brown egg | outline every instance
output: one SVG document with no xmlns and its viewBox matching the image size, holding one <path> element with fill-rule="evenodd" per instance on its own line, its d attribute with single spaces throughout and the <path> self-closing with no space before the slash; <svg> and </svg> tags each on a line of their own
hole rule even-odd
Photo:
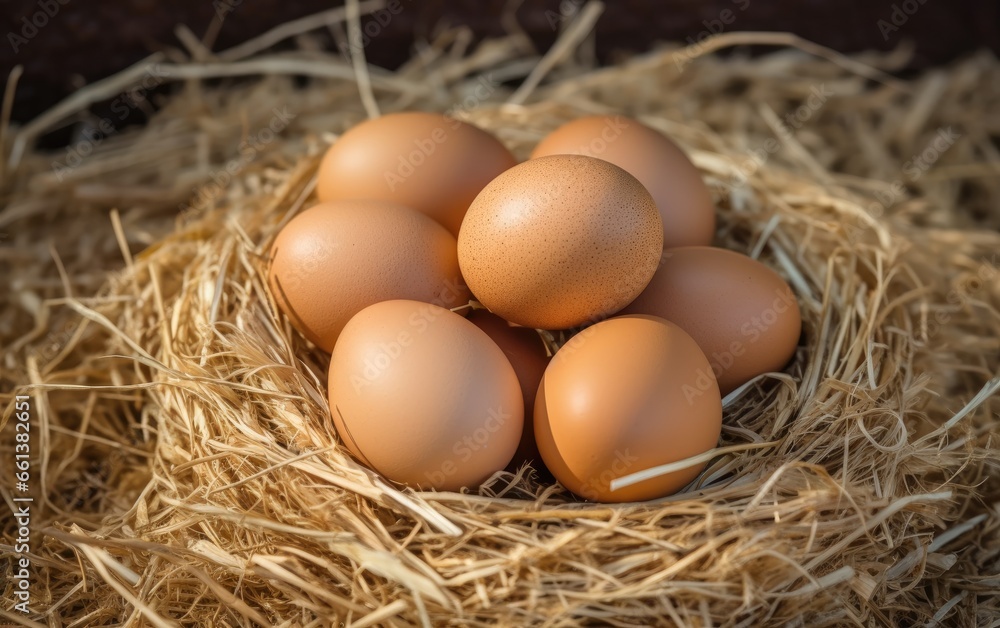
<svg viewBox="0 0 1000 628">
<path fill-rule="evenodd" d="M 530 160 L 506 171 L 487 185 L 471 205 L 458 238 L 459 264 L 471 290 L 488 309 L 507 320 L 523 326 L 546 329 L 563 329 L 602 319 L 627 305 L 643 290 L 655 270 L 662 251 L 662 225 L 652 198 L 642 185 L 624 170 L 606 161 L 578 155 L 559 155 Z"/>
<path fill-rule="evenodd" d="M 532 158 L 556 154 L 582 154 L 606 160 L 623 168 L 637 178 L 651 193 L 662 218 L 664 234 L 664 247 L 712 244 L 716 221 L 711 195 L 699 172 L 686 155 L 675 143 L 658 131 L 628 117 L 616 115 L 583 117 L 564 124 L 544 138 L 533 151 Z"/>
<path fill-rule="evenodd" d="M 646 289 L 624 312 L 660 316 L 677 324 L 694 338 L 710 360 L 722 393 L 726 394 L 758 375 L 782 369 L 794 354 L 801 331 L 800 310 L 790 286 L 775 272 L 763 264 L 737 252 L 713 247 L 684 247 L 665 251 L 663 263 Z"/>
<path fill-rule="evenodd" d="M 721 432 L 722 399 L 706 358 L 692 338 L 677 326 L 655 316 L 617 316 L 591 326 L 569 340 L 556 354 L 545 372 L 536 400 L 534 419 L 537 445 L 547 467 L 566 488 L 585 499 L 603 502 L 641 501 L 663 497 L 682 489 L 702 471 L 704 463 L 611 491 L 611 480 L 661 465 L 680 461 L 715 448 Z"/>
<path fill-rule="evenodd" d="M 456 236 L 470 203 L 488 182 L 517 163 L 512 154 L 492 135 L 474 126 L 440 114 L 420 112 L 405 112 L 390 114 L 360 123 L 343 134 L 327 152 L 319 168 L 317 190 L 319 200 L 367 199 L 388 201 L 406 205 L 430 216 Z"/>
<path fill-rule="evenodd" d="M 406 207 L 381 201 L 339 201 L 316 205 L 293 218 L 278 235 L 272 247 L 269 283 L 277 303 L 297 329 L 323 350 L 331 351 L 342 328 L 353 315 L 368 305 L 384 300 L 402 298 L 431 302 L 451 308 L 468 302 L 469 294 L 458 269 L 455 238 L 431 218 Z"/>
<path fill-rule="evenodd" d="M 476 310 L 469 314 L 467 319 L 487 334 L 500 348 L 510 362 L 518 378 L 524 403 L 524 428 L 518 448 L 507 468 L 514 471 L 526 463 L 532 464 L 537 470 L 540 466 L 540 459 L 534 437 L 532 418 L 536 393 L 541 379 L 549 360 L 544 343 L 536 331 L 530 328 L 514 326 L 499 317 L 484 310 Z"/>
<path fill-rule="evenodd" d="M 430 304 L 395 299 L 367 307 L 351 319 L 340 336 L 332 356 L 329 375 L 329 398 L 336 429 L 348 448 L 367 465 L 392 480 L 414 487 L 456 491 L 464 487 L 474 488 L 509 463 L 518 445 L 523 427 L 523 402 L 517 376 L 503 352 L 484 332 L 458 314 Z"/>
</svg>

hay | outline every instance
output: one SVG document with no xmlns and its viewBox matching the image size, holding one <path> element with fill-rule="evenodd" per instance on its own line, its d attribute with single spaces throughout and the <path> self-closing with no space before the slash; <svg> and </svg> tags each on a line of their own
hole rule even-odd
<svg viewBox="0 0 1000 628">
<path fill-rule="evenodd" d="M 905 81 L 884 78 L 905 63 L 908 51 L 844 59 L 786 36 L 734 34 L 688 49 L 661 50 L 602 70 L 589 68 L 585 47 L 557 46 L 530 87 L 515 91 L 541 59 L 520 34 L 467 50 L 468 33 L 446 29 L 396 74 L 365 68 L 374 103 L 382 112 L 406 108 L 445 110 L 493 131 L 523 159 L 543 133 L 584 112 L 622 112 L 668 132 L 688 150 L 718 197 L 721 245 L 760 257 L 792 281 L 802 308 L 806 341 L 785 373 L 761 378 L 727 401 L 721 451 L 691 491 L 653 503 L 613 506 L 582 503 L 527 471 L 497 474 L 476 494 L 414 492 L 389 485 L 348 457 L 337 441 L 324 398 L 326 357 L 309 348 L 277 313 L 264 279 L 268 246 L 282 222 L 309 202 L 319 155 L 339 133 L 366 116 L 350 60 L 320 52 L 304 32 L 318 23 L 307 21 L 233 53 L 204 58 L 205 50 L 159 57 L 160 72 L 185 84 L 145 126 L 105 138 L 60 180 L 51 170 L 55 156 L 30 149 L 33 138 L 127 86 L 118 77 L 83 91 L 43 123 L 5 130 L 1 260 L 9 288 L 0 296 L 3 391 L 31 392 L 34 408 L 33 617 L 0 611 L 18 625 L 304 625 L 456 624 L 763 625 L 994 625 L 1000 613 L 1000 503 L 997 384 L 1000 318 L 998 157 L 1000 62 L 985 53 Z M 702 55 L 712 47 L 756 42 L 797 44 L 822 58 L 788 47 L 760 57 Z M 295 118 L 243 160 L 239 142 L 257 136 L 284 106 Z M 949 127 L 960 136 L 917 176 L 912 162 Z M 12 393 L 6 394 L 1 458 L 12 457 Z M 272 53 L 263 48 L 287 36 L 298 37 L 298 52 Z M 0 553 L 12 551 L 14 524 L 5 522 Z M 343 38 L 342 13 L 320 19 Z M 13 600 L 12 572 L 4 568 L 3 600 Z M 213 185 L 232 159 L 240 160 L 223 186 Z M 208 84 L 202 78 L 252 76 Z M 289 74 L 313 76 L 304 86 Z"/>
</svg>

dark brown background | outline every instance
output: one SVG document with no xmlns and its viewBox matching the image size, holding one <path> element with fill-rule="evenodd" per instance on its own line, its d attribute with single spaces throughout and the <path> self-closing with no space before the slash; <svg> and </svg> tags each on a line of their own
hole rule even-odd
<svg viewBox="0 0 1000 628">
<path fill-rule="evenodd" d="M 617 2 L 610 0 L 597 28 L 597 53 L 603 63 L 614 59 L 617 52 L 648 50 L 657 40 L 684 41 L 696 39 L 728 7 L 736 17 L 724 30 L 790 31 L 843 52 L 890 49 L 909 39 L 916 45 L 913 68 L 946 62 L 983 46 L 1000 52 L 1000 3 L 992 0 L 670 0 L 662 2 L 631 0 Z M 201 37 L 217 12 L 211 0 L 128 0 L 99 2 L 95 0 L 0 0 L 0 32 L 5 37 L 0 47 L 0 67 L 4 82 L 15 63 L 24 65 L 24 74 L 19 84 L 13 116 L 18 122 L 30 119 L 81 84 L 99 79 L 138 61 L 152 51 L 178 45 L 173 29 L 181 22 Z M 366 48 L 370 62 L 392 68 L 408 58 L 415 37 L 426 36 L 436 24 L 468 24 L 478 37 L 503 34 L 498 17 L 509 0 L 400 0 L 403 9 Z M 238 4 L 225 18 L 214 49 L 222 49 L 241 42 L 280 23 L 343 3 L 318 0 L 221 0 Z M 518 19 L 541 51 L 551 44 L 557 34 L 551 25 L 561 8 L 559 0 L 526 0 L 517 10 Z M 44 26 L 15 52 L 9 37 L 19 35 L 33 17 Z M 878 21 L 892 24 L 894 11 L 899 28 L 884 35 Z M 59 9 L 52 18 L 44 15 L 44 3 Z M 563 0 L 563 4 L 582 4 L 583 0 Z"/>
</svg>

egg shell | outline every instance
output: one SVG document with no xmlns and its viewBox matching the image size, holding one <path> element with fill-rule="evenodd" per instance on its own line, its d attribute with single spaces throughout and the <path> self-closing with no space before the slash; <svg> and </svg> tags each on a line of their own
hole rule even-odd
<svg viewBox="0 0 1000 628">
<path fill-rule="evenodd" d="M 665 247 L 711 244 L 714 237 L 716 218 L 711 194 L 698 170 L 683 151 L 670 139 L 658 131 L 631 118 L 618 115 L 600 115 L 579 118 L 562 125 L 544 138 L 532 152 L 531 158 L 557 154 L 582 154 L 606 160 L 621 167 L 637 178 L 651 194 L 660 213 L 663 225 Z"/>
<path fill-rule="evenodd" d="M 490 180 L 517 163 L 513 155 L 492 135 L 477 127 L 437 113 L 403 112 L 389 114 L 360 123 L 347 131 L 329 148 L 318 169 L 317 194 L 320 201 L 348 199 L 367 199 L 389 201 L 408 206 L 428 215 L 457 235 L 464 215 L 474 198 Z"/>
<path fill-rule="evenodd" d="M 329 376 L 329 398 L 335 426 L 344 443 L 362 461 L 389 479 L 414 487 L 456 491 L 464 487 L 473 488 L 506 466 L 517 448 L 523 428 L 523 401 L 516 373 L 502 351 L 486 333 L 458 314 L 434 305 L 408 300 L 391 300 L 371 305 L 354 316 L 343 330 L 332 355 Z"/>
<path fill-rule="evenodd" d="M 541 470 L 541 461 L 535 441 L 532 418 L 536 393 L 541 379 L 549 360 L 544 342 L 535 330 L 526 327 L 514 326 L 496 315 L 480 309 L 468 314 L 468 320 L 486 333 L 501 349 L 511 364 L 518 378 L 524 402 L 524 427 L 518 448 L 508 466 L 508 470 L 515 471 L 526 463 L 533 465 L 537 470 Z"/>
<path fill-rule="evenodd" d="M 458 238 L 459 263 L 469 287 L 483 305 L 506 320 L 524 326 L 545 329 L 565 329 L 604 318 L 628 304 L 643 290 L 656 268 L 662 251 L 662 223 L 651 196 L 635 177 L 609 162 L 579 155 L 557 155 L 527 161 L 504 172 L 485 187 L 469 209 Z"/>
<path fill-rule="evenodd" d="M 762 263 L 738 252 L 712 247 L 683 247 L 666 250 L 662 264 L 645 290 L 623 312 L 657 315 L 675 323 L 694 337 L 710 361 L 724 395 L 760 374 L 781 370 L 794 355 L 801 332 L 801 313 L 793 291 L 777 273 Z"/>
<path fill-rule="evenodd" d="M 415 299 L 453 308 L 467 302 L 470 295 L 460 274 L 454 237 L 432 219 L 407 207 L 381 201 L 339 201 L 315 205 L 296 216 L 281 230 L 272 246 L 269 283 L 276 302 L 303 335 L 325 351 L 331 351 L 341 330 L 352 316 L 368 305 L 388 299 Z"/>
<path fill-rule="evenodd" d="M 704 467 L 704 463 L 612 491 L 610 481 L 656 466 L 676 462 L 715 448 L 721 432 L 722 409 L 720 393 L 707 360 L 693 339 L 676 325 L 655 316 L 617 316 L 591 326 L 569 340 L 556 354 L 545 372 L 536 400 L 534 419 L 537 445 L 547 467 L 566 488 L 584 499 L 602 502 L 641 501 L 663 497 L 684 488 Z"/>
</svg>

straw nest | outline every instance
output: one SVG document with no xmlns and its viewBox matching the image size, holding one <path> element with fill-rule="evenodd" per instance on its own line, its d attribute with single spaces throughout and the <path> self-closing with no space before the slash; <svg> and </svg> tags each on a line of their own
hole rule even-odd
<svg viewBox="0 0 1000 628">
<path fill-rule="evenodd" d="M 539 56 L 519 33 L 471 49 L 467 31 L 446 28 L 397 73 L 364 69 L 363 60 L 324 53 L 308 33 L 322 25 L 343 41 L 345 16 L 337 10 L 289 25 L 232 51 L 210 53 L 182 29 L 186 47 L 88 88 L 23 129 L 4 128 L 2 318 L 3 460 L 13 459 L 12 390 L 33 396 L 32 616 L 2 609 L 5 620 L 30 626 L 169 625 L 651 624 L 708 625 L 994 625 L 1000 614 L 1000 504 L 997 379 L 1000 360 L 999 212 L 1000 63 L 985 54 L 903 81 L 888 76 L 906 62 L 909 51 L 845 58 L 787 36 L 731 33 L 685 49 L 667 49 L 594 70 L 588 33 L 601 7 L 593 2 L 566 20 L 558 45 Z M 581 502 L 526 470 L 495 475 L 477 494 L 416 492 L 391 485 L 351 459 L 337 441 L 325 399 L 326 356 L 308 346 L 279 314 L 266 287 L 266 252 L 281 224 L 310 202 L 318 159 L 336 135 L 365 117 L 367 108 L 444 110 L 494 132 L 523 159 L 544 133 L 582 113 L 620 111 L 662 129 L 688 150 L 716 195 L 720 222 L 717 244 L 757 256 L 790 279 L 804 316 L 804 342 L 787 371 L 762 378 L 726 406 L 721 449 L 692 490 L 657 502 L 611 506 Z M 33 151 L 34 138 L 149 74 L 184 84 L 143 127 L 100 138 L 71 169 L 53 169 L 68 155 Z M 752 59 L 731 46 L 773 43 L 778 50 Z M 5 518 L 0 552 L 10 557 L 17 526 Z M 3 600 L 13 600 L 12 562 L 4 561 Z M 295 37 L 295 52 L 268 52 L 273 42 Z M 14 494 L 4 471 L 3 499 Z M 280 113 L 288 120 L 264 133 Z"/>
</svg>

